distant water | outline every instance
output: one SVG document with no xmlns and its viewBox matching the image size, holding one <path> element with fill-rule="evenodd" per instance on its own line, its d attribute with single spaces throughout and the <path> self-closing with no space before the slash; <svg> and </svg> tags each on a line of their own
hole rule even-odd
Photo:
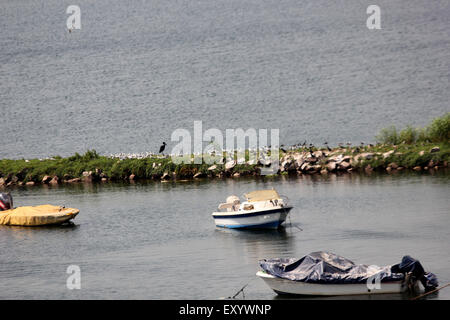
<svg viewBox="0 0 450 320">
<path fill-rule="evenodd" d="M 400 174 L 374 176 L 344 175 L 337 177 L 306 176 L 297 178 L 215 180 L 211 182 L 107 184 L 22 188 L 13 189 L 16 205 L 32 205 L 47 203 L 77 207 L 81 210 L 74 227 L 45 227 L 41 228 L 0 226 L 0 299 L 113 299 L 214 299 L 231 296 L 249 282 L 244 294 L 250 299 L 270 299 L 278 297 L 255 274 L 258 269 L 258 260 L 273 257 L 299 257 L 313 251 L 328 250 L 344 256 L 357 263 L 387 265 L 400 262 L 403 255 L 408 254 L 420 260 L 426 269 L 435 273 L 442 285 L 450 281 L 450 232 L 449 196 L 450 188 L 449 174 Z M 250 190 L 275 187 L 280 193 L 287 196 L 294 207 L 286 228 L 279 231 L 256 232 L 216 229 L 210 213 L 230 194 L 240 195 Z M 69 265 L 78 265 L 81 269 L 81 290 L 66 290 L 66 270 Z M 450 287 L 429 298 L 450 299 Z M 408 297 L 400 294 L 382 297 L 392 299 L 400 299 Z M 296 227 L 289 228 L 289 222 Z"/>
<path fill-rule="evenodd" d="M 227 1 L 211 0 L 154 1 L 80 0 L 82 29 L 69 34 L 66 28 L 66 9 L 73 1 L 47 0 L 0 1 L 0 98 L 1 158 L 41 157 L 55 155 L 67 155 L 93 148 L 102 153 L 156 151 L 162 141 L 169 142 L 172 131 L 177 128 L 192 129 L 194 120 L 203 120 L 204 128 L 281 128 L 281 144 L 293 144 L 307 140 L 315 143 L 370 142 L 380 129 L 391 124 L 421 126 L 450 109 L 450 6 L 448 1 L 376 1 L 381 8 L 382 30 L 375 31 L 366 29 L 366 7 L 373 2 L 362 1 L 272 0 Z"/>
</svg>

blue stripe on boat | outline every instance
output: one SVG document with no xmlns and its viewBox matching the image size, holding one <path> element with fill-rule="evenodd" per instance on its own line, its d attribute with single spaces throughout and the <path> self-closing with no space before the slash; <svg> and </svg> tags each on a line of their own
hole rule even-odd
<svg viewBox="0 0 450 320">
<path fill-rule="evenodd" d="M 213 215 L 214 220 L 215 219 L 232 219 L 250 217 L 255 217 L 253 216 L 272 214 L 280 212 L 284 212 L 288 213 L 292 208 L 293 207 L 282 207 L 284 208 L 280 208 L 271 210 L 256 212 L 246 214 L 228 215 Z"/>
<path fill-rule="evenodd" d="M 282 222 L 280 224 L 280 221 L 273 221 L 273 222 L 261 224 L 245 225 L 217 225 L 217 227 L 229 228 L 233 229 L 244 228 L 248 229 L 253 228 L 277 228 Z"/>
</svg>

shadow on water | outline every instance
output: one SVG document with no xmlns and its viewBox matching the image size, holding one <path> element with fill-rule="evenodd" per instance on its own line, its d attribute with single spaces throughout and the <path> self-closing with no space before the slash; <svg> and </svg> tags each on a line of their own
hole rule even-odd
<svg viewBox="0 0 450 320">
<path fill-rule="evenodd" d="M 365 295 L 353 295 L 331 296 L 308 296 L 296 295 L 282 294 L 278 294 L 273 297 L 273 300 L 318 300 L 316 299 L 325 300 L 410 300 L 424 293 L 423 292 L 411 293 L 406 292 L 404 293 L 392 293 Z M 426 296 L 421 299 L 429 300 L 438 298 L 439 292 L 435 292 Z"/>
<path fill-rule="evenodd" d="M 277 229 L 252 229 L 254 230 L 246 229 L 238 229 L 222 228 L 216 227 L 215 232 L 222 235 L 226 234 L 243 239 L 250 239 L 257 238 L 261 240 L 267 239 L 271 241 L 275 239 L 286 239 L 289 235 L 285 227 L 281 227 Z"/>
<path fill-rule="evenodd" d="M 276 255 L 291 255 L 295 250 L 295 238 L 293 234 L 290 230 L 290 228 L 280 227 L 282 228 L 271 230 L 241 230 L 221 228 L 216 228 L 214 234 L 215 236 L 219 238 L 220 242 L 225 243 L 233 247 L 237 246 L 246 249 L 247 254 L 255 259 L 261 259 Z"/>
<path fill-rule="evenodd" d="M 76 224 L 73 222 L 57 225 L 30 226 L 14 226 L 0 225 L 0 230 L 5 232 L 22 233 L 28 233 L 30 234 L 42 232 L 66 232 L 75 231 L 79 229 L 80 225 Z"/>
</svg>

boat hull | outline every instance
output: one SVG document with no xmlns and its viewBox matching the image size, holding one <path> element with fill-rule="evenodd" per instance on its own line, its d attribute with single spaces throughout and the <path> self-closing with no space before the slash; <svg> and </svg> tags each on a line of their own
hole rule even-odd
<svg viewBox="0 0 450 320">
<path fill-rule="evenodd" d="M 401 281 L 381 283 L 378 289 L 369 289 L 365 283 L 359 284 L 319 284 L 302 282 L 279 278 L 268 274 L 262 271 L 258 271 L 256 274 L 259 278 L 263 279 L 266 284 L 274 291 L 278 294 L 303 295 L 318 296 L 330 296 L 353 295 L 364 295 L 394 293 L 400 293 L 406 290 Z"/>
<path fill-rule="evenodd" d="M 275 229 L 279 228 L 281 224 L 285 221 L 292 207 L 280 207 L 280 208 L 262 211 L 246 213 L 234 214 L 214 213 L 213 216 L 216 226 L 219 227 L 237 229 Z"/>
</svg>

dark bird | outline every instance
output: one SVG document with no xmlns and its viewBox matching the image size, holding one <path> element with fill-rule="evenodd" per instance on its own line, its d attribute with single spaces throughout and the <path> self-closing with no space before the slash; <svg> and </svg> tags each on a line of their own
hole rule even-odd
<svg viewBox="0 0 450 320">
<path fill-rule="evenodd" d="M 160 146 L 159 153 L 162 153 L 165 149 L 166 144 L 164 141 L 163 144 Z"/>
</svg>

